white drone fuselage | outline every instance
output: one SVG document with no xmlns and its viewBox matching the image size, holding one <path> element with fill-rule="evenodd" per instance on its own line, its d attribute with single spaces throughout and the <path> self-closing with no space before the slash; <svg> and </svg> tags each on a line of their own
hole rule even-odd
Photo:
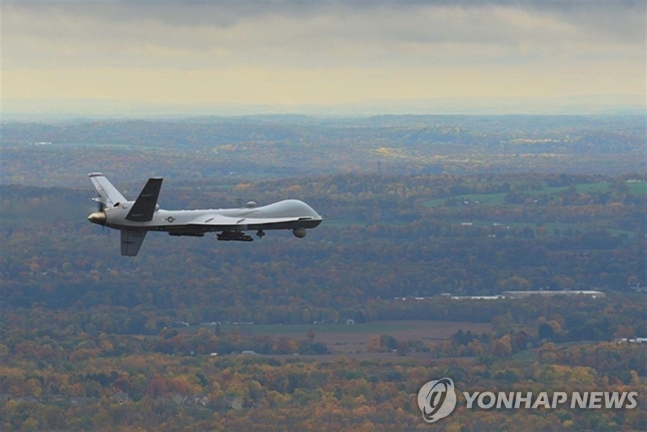
<svg viewBox="0 0 647 432">
<path fill-rule="evenodd" d="M 201 233 L 234 229 L 239 231 L 305 228 L 313 228 L 320 224 L 322 219 L 310 206 L 300 200 L 290 199 L 259 207 L 245 208 L 178 210 L 164 210 L 159 208 L 155 211 L 151 220 L 142 222 L 128 220 L 126 217 L 135 201 L 128 201 L 116 204 L 112 207 L 104 209 L 105 222 L 101 223 L 101 216 L 96 213 L 91 214 L 90 219 L 94 216 L 99 224 L 116 229 L 140 229 L 148 231 L 166 231 L 170 233 L 183 231 Z M 229 224 L 221 224 L 217 222 L 234 222 L 229 219 L 235 219 L 235 228 Z M 298 220 L 294 221 L 295 215 L 299 215 Z"/>
<path fill-rule="evenodd" d="M 251 202 L 243 208 L 186 210 L 163 210 L 156 203 L 161 188 L 162 178 L 150 178 L 136 201 L 126 200 L 112 184 L 100 173 L 92 173 L 90 178 L 100 196 L 94 199 L 100 204 L 100 210 L 89 215 L 88 220 L 93 223 L 120 230 L 122 245 L 122 255 L 133 256 L 137 254 L 147 232 L 152 231 L 164 231 L 174 236 L 202 236 L 209 232 L 219 232 L 217 240 L 232 241 L 253 241 L 252 237 L 243 231 L 255 230 L 258 237 L 263 237 L 265 230 L 291 229 L 296 237 L 303 238 L 306 234 L 306 229 L 317 227 L 323 219 L 310 206 L 300 200 L 290 199 L 258 207 Z"/>
</svg>

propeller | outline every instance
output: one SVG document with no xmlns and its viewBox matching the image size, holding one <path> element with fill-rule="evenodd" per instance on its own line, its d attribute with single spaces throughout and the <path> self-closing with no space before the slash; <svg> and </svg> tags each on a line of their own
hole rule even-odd
<svg viewBox="0 0 647 432">
<path fill-rule="evenodd" d="M 98 196 L 94 198 L 91 199 L 96 202 L 98 206 L 98 212 L 103 212 L 106 207 L 106 206 L 103 202 L 101 196 Z"/>
<path fill-rule="evenodd" d="M 101 225 L 105 228 L 106 216 L 104 211 L 106 207 L 105 203 L 102 200 L 100 196 L 93 198 L 93 200 L 98 204 L 97 212 L 92 213 L 88 216 L 88 220 L 93 223 Z"/>
</svg>

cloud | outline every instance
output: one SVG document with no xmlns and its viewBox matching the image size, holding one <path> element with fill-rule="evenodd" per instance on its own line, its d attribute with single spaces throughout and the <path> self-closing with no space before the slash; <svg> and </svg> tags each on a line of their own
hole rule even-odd
<svg viewBox="0 0 647 432">
<path fill-rule="evenodd" d="M 605 55 L 639 55 L 644 48 L 644 15 L 637 4 L 619 5 L 596 2 L 545 3 L 541 2 L 382 2 L 309 2 L 305 1 L 227 2 L 51 2 L 47 3 L 13 2 L 3 7 L 4 67 L 98 66 L 107 67 L 150 67 L 171 66 L 186 69 L 223 66 L 229 64 L 315 66 L 357 65 L 365 64 L 370 67 L 396 63 L 404 65 L 434 64 L 438 60 L 456 62 L 511 61 L 528 57 L 573 56 L 595 52 Z"/>
<path fill-rule="evenodd" d="M 175 1 L 53 1 L 5 0 L 2 4 L 2 75 L 5 95 L 14 98 L 108 98 L 157 103 L 207 103 L 330 104 L 372 100 L 398 100 L 444 97 L 553 97 L 596 94 L 645 94 L 645 2 L 600 0 L 558 2 L 533 0 L 513 1 L 316 1 L 296 0 L 183 2 Z"/>
</svg>

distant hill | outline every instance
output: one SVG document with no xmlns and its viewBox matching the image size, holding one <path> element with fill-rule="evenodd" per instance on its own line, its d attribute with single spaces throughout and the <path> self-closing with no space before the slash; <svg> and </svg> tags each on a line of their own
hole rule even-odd
<svg viewBox="0 0 647 432">
<path fill-rule="evenodd" d="M 300 115 L 253 115 L 233 117 L 215 116 L 160 120 L 129 119 L 119 120 L 112 119 L 57 122 L 4 122 L 1 142 L 4 166 L 0 176 L 0 183 L 40 184 L 45 177 L 52 185 L 73 185 L 87 172 L 102 171 L 129 181 L 148 175 L 158 175 L 188 180 L 213 179 L 218 182 L 233 178 L 241 180 L 350 173 L 425 174 L 527 173 L 595 173 L 612 174 L 644 171 L 644 117 L 631 115 L 623 116 L 506 115 L 502 116 L 435 115 L 383 115 L 367 117 L 319 117 Z M 59 167 L 74 167 L 73 172 Z"/>
</svg>

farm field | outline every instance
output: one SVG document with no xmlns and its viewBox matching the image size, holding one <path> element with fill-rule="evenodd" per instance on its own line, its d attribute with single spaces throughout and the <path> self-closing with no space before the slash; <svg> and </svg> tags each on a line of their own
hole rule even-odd
<svg viewBox="0 0 647 432">
<path fill-rule="evenodd" d="M 366 344 L 370 337 L 376 334 L 386 334 L 393 337 L 399 341 L 417 340 L 427 342 L 449 339 L 451 335 L 460 330 L 476 333 L 486 333 L 491 331 L 491 324 L 445 321 L 408 320 L 410 321 L 377 321 L 368 323 L 346 324 L 280 325 L 238 325 L 240 333 L 247 335 L 270 335 L 275 338 L 284 337 L 297 338 L 305 338 L 308 331 L 312 330 L 315 335 L 314 341 L 326 344 L 332 354 L 312 356 L 314 358 L 325 358 L 338 355 L 342 355 L 354 358 L 394 358 L 396 353 L 367 353 Z M 232 331 L 235 325 L 222 325 L 223 331 Z M 424 352 L 417 355 L 425 357 Z"/>
</svg>

